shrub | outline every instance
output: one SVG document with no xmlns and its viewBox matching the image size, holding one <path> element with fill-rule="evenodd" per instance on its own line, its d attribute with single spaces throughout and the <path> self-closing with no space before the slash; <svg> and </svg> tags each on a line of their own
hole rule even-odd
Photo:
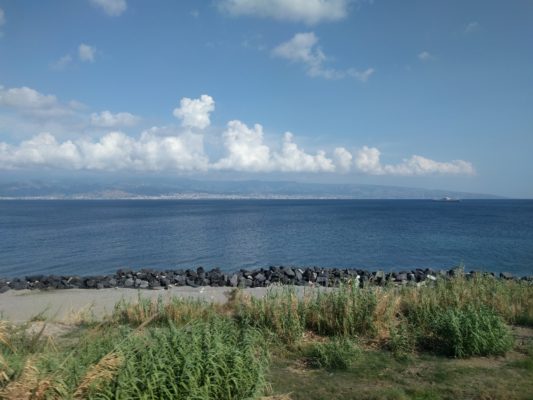
<svg viewBox="0 0 533 400">
<path fill-rule="evenodd" d="M 310 359 L 312 365 L 318 368 L 323 368 L 331 370 L 345 370 L 349 368 L 360 353 L 360 350 L 353 340 L 345 337 L 331 339 L 330 341 L 323 343 L 315 343 L 308 350 L 307 355 Z"/>
<path fill-rule="evenodd" d="M 262 390 L 265 383 L 264 373 L 268 365 L 266 349 L 262 345 L 261 337 L 254 329 L 240 327 L 229 319 L 220 317 L 204 322 L 198 322 L 178 328 L 174 326 L 150 328 L 144 335 L 133 335 L 120 346 L 119 352 L 122 363 L 117 372 L 116 377 L 103 385 L 100 381 L 98 389 L 91 397 L 96 398 L 128 399 L 135 398 L 158 399 L 242 399 L 255 396 Z"/>
<path fill-rule="evenodd" d="M 425 337 L 420 337 L 422 344 L 438 353 L 450 356 L 462 358 L 472 356 L 500 355 L 511 349 L 513 344 L 512 338 L 502 319 L 486 307 L 477 308 L 469 307 L 462 309 L 454 309 L 450 308 L 436 313 L 433 320 L 422 331 Z"/>
</svg>

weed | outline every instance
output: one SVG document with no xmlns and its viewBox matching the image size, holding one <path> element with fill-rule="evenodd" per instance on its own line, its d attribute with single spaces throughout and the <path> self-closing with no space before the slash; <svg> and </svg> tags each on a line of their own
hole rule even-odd
<svg viewBox="0 0 533 400">
<path fill-rule="evenodd" d="M 334 338 L 327 342 L 314 344 L 307 350 L 307 354 L 312 366 L 319 368 L 324 368 L 330 370 L 345 370 L 349 368 L 360 353 L 360 349 L 353 340 L 345 337 Z"/>
</svg>

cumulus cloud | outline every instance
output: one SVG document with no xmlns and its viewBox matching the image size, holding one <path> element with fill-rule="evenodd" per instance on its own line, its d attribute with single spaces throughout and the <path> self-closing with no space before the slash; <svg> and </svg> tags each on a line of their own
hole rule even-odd
<svg viewBox="0 0 533 400">
<path fill-rule="evenodd" d="M 223 11 L 235 16 L 252 16 L 299 22 L 303 22 L 307 24 L 315 24 L 320 22 L 335 21 L 347 17 L 349 6 L 352 1 L 348 0 L 223 0 L 219 6 Z"/>
<path fill-rule="evenodd" d="M 81 139 L 75 142 L 69 140 L 61 143 L 52 135 L 48 133 L 42 133 L 29 140 L 21 142 L 18 146 L 11 146 L 5 143 L 0 143 L 0 169 L 10 169 L 36 167 L 69 169 L 104 170 L 108 171 L 125 170 L 159 171 L 164 170 L 191 171 L 205 170 L 208 165 L 208 160 L 204 153 L 202 136 L 189 133 L 176 136 L 159 136 L 156 127 L 142 133 L 140 138 L 136 139 L 121 132 L 110 132 L 95 142 L 87 139 Z"/>
<path fill-rule="evenodd" d="M 96 49 L 96 48 L 83 43 L 79 45 L 78 50 L 78 56 L 81 61 L 86 62 L 91 62 L 91 63 L 95 61 Z"/>
<path fill-rule="evenodd" d="M 127 127 L 136 125 L 140 120 L 140 118 L 130 113 L 126 112 L 121 112 L 114 114 L 107 110 L 99 113 L 91 113 L 91 124 L 94 126 L 108 128 Z"/>
<path fill-rule="evenodd" d="M 198 99 L 182 98 L 180 102 L 180 107 L 174 109 L 173 114 L 175 117 L 182 120 L 182 126 L 201 129 L 207 128 L 210 124 L 210 114 L 215 108 L 215 103 L 212 97 L 204 94 Z"/>
<path fill-rule="evenodd" d="M 314 155 L 309 154 L 298 147 L 296 143 L 293 142 L 293 134 L 289 132 L 284 133 L 282 148 L 280 153 L 274 153 L 274 169 L 286 172 L 335 172 L 335 167 L 332 160 L 326 157 L 326 153 L 324 151 L 320 150 Z"/>
<path fill-rule="evenodd" d="M 273 151 L 264 142 L 263 127 L 257 123 L 251 128 L 239 120 L 229 122 L 223 135 L 224 145 L 228 155 L 212 165 L 214 169 L 261 172 L 281 171 L 286 172 L 333 172 L 335 167 L 331 159 L 327 158 L 324 151 L 320 151 L 315 155 L 308 154 L 297 146 L 293 141 L 293 136 L 290 132 L 285 133 L 280 151 Z"/>
<path fill-rule="evenodd" d="M 339 147 L 334 150 L 334 160 L 338 170 L 342 172 L 347 172 L 351 169 L 353 157 L 351 153 L 343 147 Z"/>
<path fill-rule="evenodd" d="M 5 106 L 16 110 L 25 113 L 40 117 L 49 117 L 60 116 L 69 114 L 73 111 L 70 106 L 61 104 L 54 95 L 46 95 L 28 87 L 24 87 L 5 89 L 0 85 L 0 106 Z"/>
<path fill-rule="evenodd" d="M 429 61 L 435 58 L 434 57 L 431 53 L 430 53 L 427 51 L 423 51 L 418 54 L 419 61 L 420 60 L 424 62 Z"/>
<path fill-rule="evenodd" d="M 321 77 L 327 79 L 341 79 L 349 76 L 365 83 L 374 72 L 374 68 L 369 68 L 364 71 L 359 71 L 353 67 L 346 70 L 340 70 L 329 68 L 325 65 L 328 59 L 321 48 L 318 44 L 318 38 L 314 32 L 296 33 L 290 40 L 289 40 L 275 47 L 272 51 L 273 56 L 285 59 L 291 62 L 303 64 L 307 74 L 312 77 Z"/>
<path fill-rule="evenodd" d="M 471 163 L 463 160 L 454 160 L 450 162 L 438 162 L 418 155 L 414 155 L 398 164 L 392 165 L 387 164 L 383 165 L 380 160 L 381 153 L 377 148 L 364 146 L 356 153 L 355 160 L 355 165 L 357 170 L 364 173 L 372 175 L 401 175 L 405 176 L 424 175 L 438 174 L 457 175 L 475 175 L 475 169 Z"/>
<path fill-rule="evenodd" d="M 127 8 L 127 4 L 126 0 L 90 0 L 92 5 L 101 9 L 109 16 L 120 16 Z"/>
<path fill-rule="evenodd" d="M 95 140 L 87 137 L 61 141 L 49 132 L 41 133 L 17 144 L 0 143 L 0 169 L 56 168 L 69 170 L 136 171 L 198 171 L 221 170 L 251 172 L 329 173 L 354 171 L 370 175 L 395 175 L 412 176 L 436 174 L 467 175 L 476 174 L 471 162 L 460 160 L 440 162 L 418 155 L 414 155 L 396 164 L 385 164 L 381 162 L 381 152 L 377 148 L 364 146 L 353 154 L 344 147 L 338 147 L 328 156 L 323 149 L 309 153 L 297 144 L 292 133 L 286 131 L 280 144 L 272 146 L 266 143 L 262 125 L 256 124 L 250 127 L 238 120 L 229 121 L 221 137 L 225 153 L 219 160 L 211 161 L 204 147 L 204 133 L 193 128 L 204 129 L 209 126 L 209 115 L 214 109 L 214 101 L 209 95 L 203 95 L 198 99 L 183 98 L 173 114 L 182 120 L 183 128 L 169 127 L 154 127 L 144 131 L 136 138 L 119 131 L 112 131 Z M 80 105 L 72 101 L 67 105 L 60 103 L 55 96 L 42 94 L 28 87 L 5 89 L 0 86 L 0 108 L 14 109 L 25 114 L 50 117 L 32 125 L 47 130 L 47 121 L 63 121 L 67 119 L 58 117 L 70 112 L 79 118 L 85 114 L 78 114 Z M 102 128 L 117 128 L 121 126 L 133 126 L 140 118 L 127 112 L 115 113 L 103 111 L 89 115 L 92 125 Z M 20 121 L 32 120 L 25 115 Z"/>
</svg>

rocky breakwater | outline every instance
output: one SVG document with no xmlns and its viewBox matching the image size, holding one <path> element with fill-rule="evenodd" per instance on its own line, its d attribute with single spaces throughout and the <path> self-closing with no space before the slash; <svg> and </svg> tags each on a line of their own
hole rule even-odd
<svg viewBox="0 0 533 400">
<path fill-rule="evenodd" d="M 250 270 L 246 269 L 230 272 L 224 272 L 217 268 L 206 270 L 201 266 L 195 269 L 158 271 L 151 269 L 143 269 L 136 271 L 129 269 L 119 269 L 115 274 L 109 275 L 87 276 L 32 275 L 22 278 L 8 279 L 0 278 L 0 294 L 9 290 L 37 289 L 45 290 L 78 288 L 78 289 L 130 288 L 135 289 L 167 289 L 171 287 L 187 286 L 192 287 L 208 286 L 219 287 L 240 287 L 244 288 L 265 287 L 275 284 L 289 285 L 334 287 L 344 283 L 355 284 L 359 286 L 392 284 L 401 285 L 423 285 L 441 279 L 447 279 L 461 274 L 469 278 L 482 273 L 474 271 L 466 273 L 460 268 L 446 270 L 418 269 L 396 272 L 372 271 L 359 269 L 337 268 L 307 267 L 273 266 L 265 268 L 261 268 Z M 518 278 L 507 272 L 498 274 L 482 272 L 484 274 L 501 279 L 520 279 L 533 283 L 533 276 Z"/>
</svg>

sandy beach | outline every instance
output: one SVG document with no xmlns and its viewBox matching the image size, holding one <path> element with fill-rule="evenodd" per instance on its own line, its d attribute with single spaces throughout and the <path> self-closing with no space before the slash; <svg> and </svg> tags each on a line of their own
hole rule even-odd
<svg viewBox="0 0 533 400">
<path fill-rule="evenodd" d="M 157 299 L 160 295 L 164 300 L 173 297 L 195 299 L 218 302 L 225 302 L 231 289 L 227 287 L 174 287 L 167 290 L 141 290 L 118 288 L 95 290 L 77 289 L 44 291 L 34 290 L 9 291 L 0 295 L 0 316 L 4 319 L 14 322 L 21 322 L 37 318 L 60 322 L 73 320 L 82 314 L 99 319 L 112 311 L 115 304 L 123 299 L 127 301 L 137 301 L 139 294 L 143 297 Z M 243 289 L 247 293 L 259 297 L 263 296 L 266 292 L 267 288 Z"/>
</svg>

